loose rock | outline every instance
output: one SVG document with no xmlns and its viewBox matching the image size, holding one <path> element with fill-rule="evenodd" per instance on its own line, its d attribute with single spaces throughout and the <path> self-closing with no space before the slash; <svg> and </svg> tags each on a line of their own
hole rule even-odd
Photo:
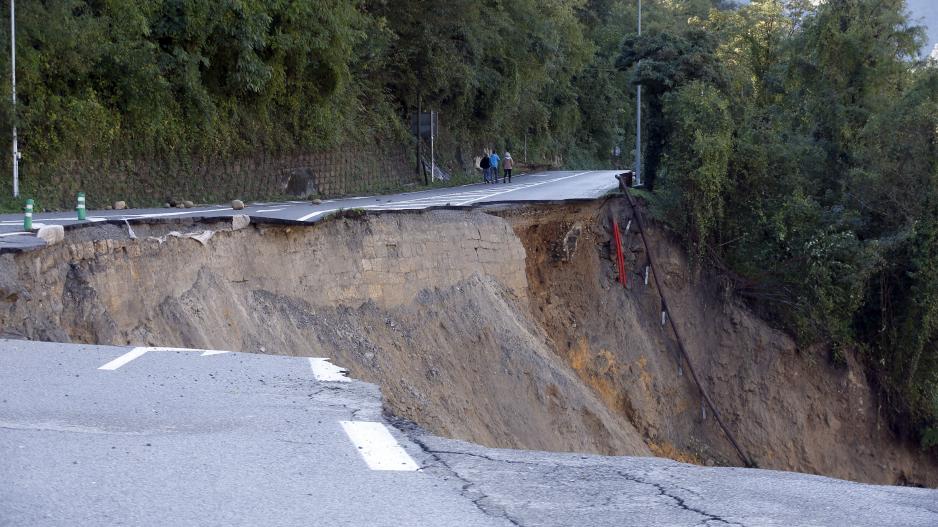
<svg viewBox="0 0 938 527">
<path fill-rule="evenodd" d="M 113 206 L 114 211 L 115 210 L 123 210 L 127 208 L 126 202 L 124 201 L 116 201 Z"/>
<path fill-rule="evenodd" d="M 61 225 L 47 225 L 39 228 L 37 232 L 37 237 L 42 240 L 51 245 L 64 241 L 64 227 Z"/>
<path fill-rule="evenodd" d="M 184 201 L 183 202 L 183 206 L 186 208 L 191 208 L 195 205 L 194 204 L 192 201 L 186 200 Z"/>
<path fill-rule="evenodd" d="M 322 200 L 320 199 L 315 199 L 311 200 L 311 202 L 312 204 L 317 205 L 322 203 Z"/>
<path fill-rule="evenodd" d="M 231 230 L 234 231 L 242 229 L 246 227 L 250 224 L 250 216 L 241 214 L 243 215 L 234 215 L 232 218 L 232 225 Z"/>
<path fill-rule="evenodd" d="M 236 210 L 240 210 L 244 209 L 245 205 L 244 204 L 241 200 L 232 200 L 231 205 L 232 209 Z"/>
</svg>

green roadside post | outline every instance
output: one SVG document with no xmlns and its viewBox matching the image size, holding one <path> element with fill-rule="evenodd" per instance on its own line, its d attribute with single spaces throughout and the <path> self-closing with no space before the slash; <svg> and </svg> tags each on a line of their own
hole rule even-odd
<svg viewBox="0 0 938 527">
<path fill-rule="evenodd" d="M 77 205 L 76 209 L 77 213 L 77 220 L 85 220 L 86 216 L 85 193 L 79 191 L 77 199 Z"/>
<path fill-rule="evenodd" d="M 34 204 L 34 199 L 27 199 L 25 204 L 24 223 L 24 231 L 28 232 L 32 230 L 32 220 Z"/>
</svg>

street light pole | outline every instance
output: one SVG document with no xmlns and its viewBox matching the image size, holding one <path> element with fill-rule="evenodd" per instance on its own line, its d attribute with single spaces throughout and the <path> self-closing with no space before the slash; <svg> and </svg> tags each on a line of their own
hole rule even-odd
<svg viewBox="0 0 938 527">
<path fill-rule="evenodd" d="M 20 155 L 18 149 L 16 121 L 16 85 L 15 62 L 15 0 L 10 0 L 11 36 L 11 57 L 12 101 L 12 121 L 13 125 L 12 132 L 13 176 L 13 198 L 19 197 L 19 180 L 18 165 Z"/>
<path fill-rule="evenodd" d="M 636 121 L 637 123 L 636 141 L 635 158 L 635 173 L 636 185 L 640 185 L 642 180 L 642 156 L 641 149 L 642 145 L 641 132 L 641 116 L 642 104 L 641 100 L 642 88 L 638 83 L 637 88 Z M 642 16 L 642 1 L 638 0 L 638 35 L 641 36 L 642 30 L 641 24 Z"/>
</svg>

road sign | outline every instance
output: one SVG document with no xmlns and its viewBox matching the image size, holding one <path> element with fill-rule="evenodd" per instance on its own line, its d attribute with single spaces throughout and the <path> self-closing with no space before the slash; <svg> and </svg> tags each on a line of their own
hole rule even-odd
<svg viewBox="0 0 938 527">
<path fill-rule="evenodd" d="M 438 112 L 421 112 L 418 114 L 414 113 L 411 117 L 411 133 L 425 139 L 431 139 L 431 133 L 438 130 Z"/>
</svg>

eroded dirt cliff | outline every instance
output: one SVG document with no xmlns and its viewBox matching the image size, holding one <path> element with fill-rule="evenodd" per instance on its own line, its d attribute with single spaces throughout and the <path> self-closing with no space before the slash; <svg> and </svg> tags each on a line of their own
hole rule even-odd
<svg viewBox="0 0 938 527">
<path fill-rule="evenodd" d="M 65 243 L 30 253 L 0 256 L 0 326 L 4 335 L 46 340 L 227 349 L 239 351 L 330 357 L 359 377 L 381 385 L 388 409 L 437 433 L 493 446 L 633 455 L 662 455 L 699 463 L 736 464 L 740 461 L 702 402 L 680 359 L 671 333 L 661 324 L 659 297 L 652 280 L 646 287 L 643 272 L 647 256 L 632 227 L 624 238 L 632 288 L 619 286 L 610 258 L 610 219 L 615 216 L 625 228 L 632 213 L 626 201 L 615 199 L 601 203 L 464 211 L 387 214 L 333 219 L 311 226 L 256 225 L 231 231 L 225 223 L 136 225 L 133 239 L 125 227 L 111 225 L 70 232 Z M 898 443 L 878 417 L 873 393 L 856 364 L 833 369 L 817 350 L 799 350 L 792 341 L 732 301 L 713 277 L 691 271 L 681 251 L 654 227 L 649 234 L 674 319 L 684 335 L 692 361 L 733 435 L 761 467 L 818 473 L 868 482 L 938 484 L 938 466 L 912 446 Z M 207 242 L 167 235 L 168 231 L 200 232 L 213 231 Z"/>
</svg>

